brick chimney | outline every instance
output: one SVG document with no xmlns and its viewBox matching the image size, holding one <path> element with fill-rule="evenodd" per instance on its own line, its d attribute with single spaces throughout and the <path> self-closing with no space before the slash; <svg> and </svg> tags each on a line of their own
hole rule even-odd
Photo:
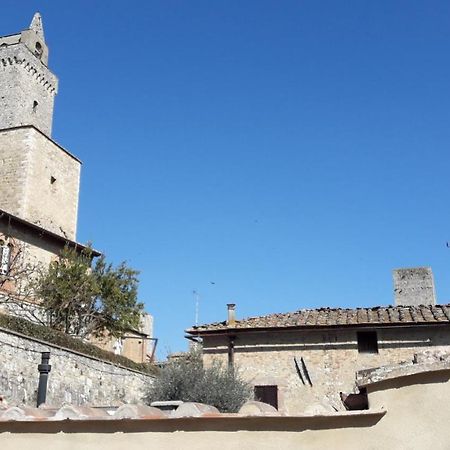
<svg viewBox="0 0 450 450">
<path fill-rule="evenodd" d="M 436 297 L 432 269 L 428 267 L 419 267 L 417 268 L 411 268 L 393 269 L 393 276 L 394 286 L 395 306 L 401 306 L 436 305 Z"/>
</svg>

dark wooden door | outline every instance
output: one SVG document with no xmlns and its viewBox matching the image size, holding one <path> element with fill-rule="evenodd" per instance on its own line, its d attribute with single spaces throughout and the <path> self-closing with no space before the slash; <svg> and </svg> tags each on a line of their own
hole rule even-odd
<svg viewBox="0 0 450 450">
<path fill-rule="evenodd" d="M 278 387 L 275 385 L 265 385 L 263 386 L 255 386 L 254 391 L 255 396 L 255 400 L 269 404 L 278 409 Z"/>
</svg>

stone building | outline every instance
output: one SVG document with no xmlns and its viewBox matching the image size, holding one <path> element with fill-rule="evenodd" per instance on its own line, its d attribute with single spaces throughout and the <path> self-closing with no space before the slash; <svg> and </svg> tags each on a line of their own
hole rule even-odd
<svg viewBox="0 0 450 450">
<path fill-rule="evenodd" d="M 11 277 L 13 263 L 20 264 L 32 273 L 32 268 L 46 268 L 51 261 L 58 258 L 63 248 L 67 246 L 82 250 L 86 248 L 76 240 L 81 161 L 51 138 L 54 102 L 58 89 L 58 79 L 49 68 L 49 50 L 46 43 L 40 14 L 36 12 L 29 28 L 19 33 L 0 37 L 0 296 L 19 300 L 12 302 L 0 302 L 7 311 L 31 318 L 39 312 L 35 304 L 23 293 L 27 283 L 19 283 L 16 277 Z M 152 335 L 150 315 L 143 322 L 146 327 L 130 334 L 131 339 L 123 348 L 135 359 L 145 359 L 149 351 L 148 338 Z M 100 256 L 95 250 L 93 256 Z"/>
<path fill-rule="evenodd" d="M 322 308 L 236 320 L 234 305 L 228 305 L 228 320 L 195 327 L 187 330 L 189 339 L 202 342 L 204 362 L 208 365 L 215 359 L 236 366 L 245 379 L 254 386 L 255 398 L 271 404 L 283 412 L 293 414 L 320 409 L 329 410 L 340 410 L 345 407 L 341 399 L 350 393 L 358 393 L 355 375 L 357 371 L 416 360 L 422 354 L 430 351 L 445 354 L 450 353 L 450 305 L 436 305 L 431 269 L 401 269 L 394 271 L 396 302 L 394 306 L 348 309 Z M 409 295 L 401 295 L 401 290 Z"/>
<path fill-rule="evenodd" d="M 6 271 L 15 247 L 23 243 L 29 257 L 46 266 L 66 244 L 84 248 L 76 240 L 77 218 L 81 161 L 51 138 L 54 101 L 58 87 L 58 80 L 48 67 L 48 48 L 46 44 L 40 15 L 36 13 L 29 28 L 17 34 L 0 37 L 0 224 L 2 255 L 2 272 Z"/>
</svg>

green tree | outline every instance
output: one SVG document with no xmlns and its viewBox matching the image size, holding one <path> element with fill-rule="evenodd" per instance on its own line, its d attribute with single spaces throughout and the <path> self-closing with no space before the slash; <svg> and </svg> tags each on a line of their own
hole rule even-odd
<svg viewBox="0 0 450 450">
<path fill-rule="evenodd" d="M 114 336 L 121 337 L 128 329 L 138 329 L 144 304 L 137 302 L 138 272 L 130 268 L 123 262 L 116 267 L 106 262 L 105 256 L 100 256 L 92 265 L 92 252 L 89 248 L 80 252 L 72 248 L 65 248 L 59 260 L 52 263 L 47 271 L 38 276 L 34 284 L 37 296 L 41 299 L 43 308 L 48 318 L 48 323 L 51 327 L 69 334 L 82 337 L 91 336 L 102 336 L 107 332 Z"/>
<path fill-rule="evenodd" d="M 199 402 L 217 407 L 222 412 L 237 412 L 245 401 L 249 400 L 252 392 L 250 385 L 242 379 L 237 371 L 233 368 L 223 367 L 218 363 L 206 368 L 203 365 L 200 351 L 191 351 L 185 355 L 171 360 L 161 369 L 159 375 L 150 388 L 147 397 L 147 402 L 177 400 L 188 402 Z"/>
</svg>

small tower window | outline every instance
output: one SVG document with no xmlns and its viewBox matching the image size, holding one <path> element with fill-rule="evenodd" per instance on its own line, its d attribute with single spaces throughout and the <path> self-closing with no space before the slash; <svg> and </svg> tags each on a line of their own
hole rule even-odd
<svg viewBox="0 0 450 450">
<path fill-rule="evenodd" d="M 377 335 L 376 331 L 366 331 L 362 332 L 357 332 L 358 352 L 361 353 L 378 353 L 378 344 Z"/>
<path fill-rule="evenodd" d="M 56 178 L 52 176 L 50 178 L 50 184 L 53 185 L 55 184 L 56 180 Z"/>
<path fill-rule="evenodd" d="M 36 113 L 38 107 L 38 103 L 35 99 L 35 101 L 33 101 L 33 105 L 32 112 L 35 113 Z"/>
<path fill-rule="evenodd" d="M 43 49 L 41 44 L 40 42 L 36 42 L 35 47 L 35 52 L 34 52 L 36 57 L 41 58 L 43 53 Z"/>
</svg>

